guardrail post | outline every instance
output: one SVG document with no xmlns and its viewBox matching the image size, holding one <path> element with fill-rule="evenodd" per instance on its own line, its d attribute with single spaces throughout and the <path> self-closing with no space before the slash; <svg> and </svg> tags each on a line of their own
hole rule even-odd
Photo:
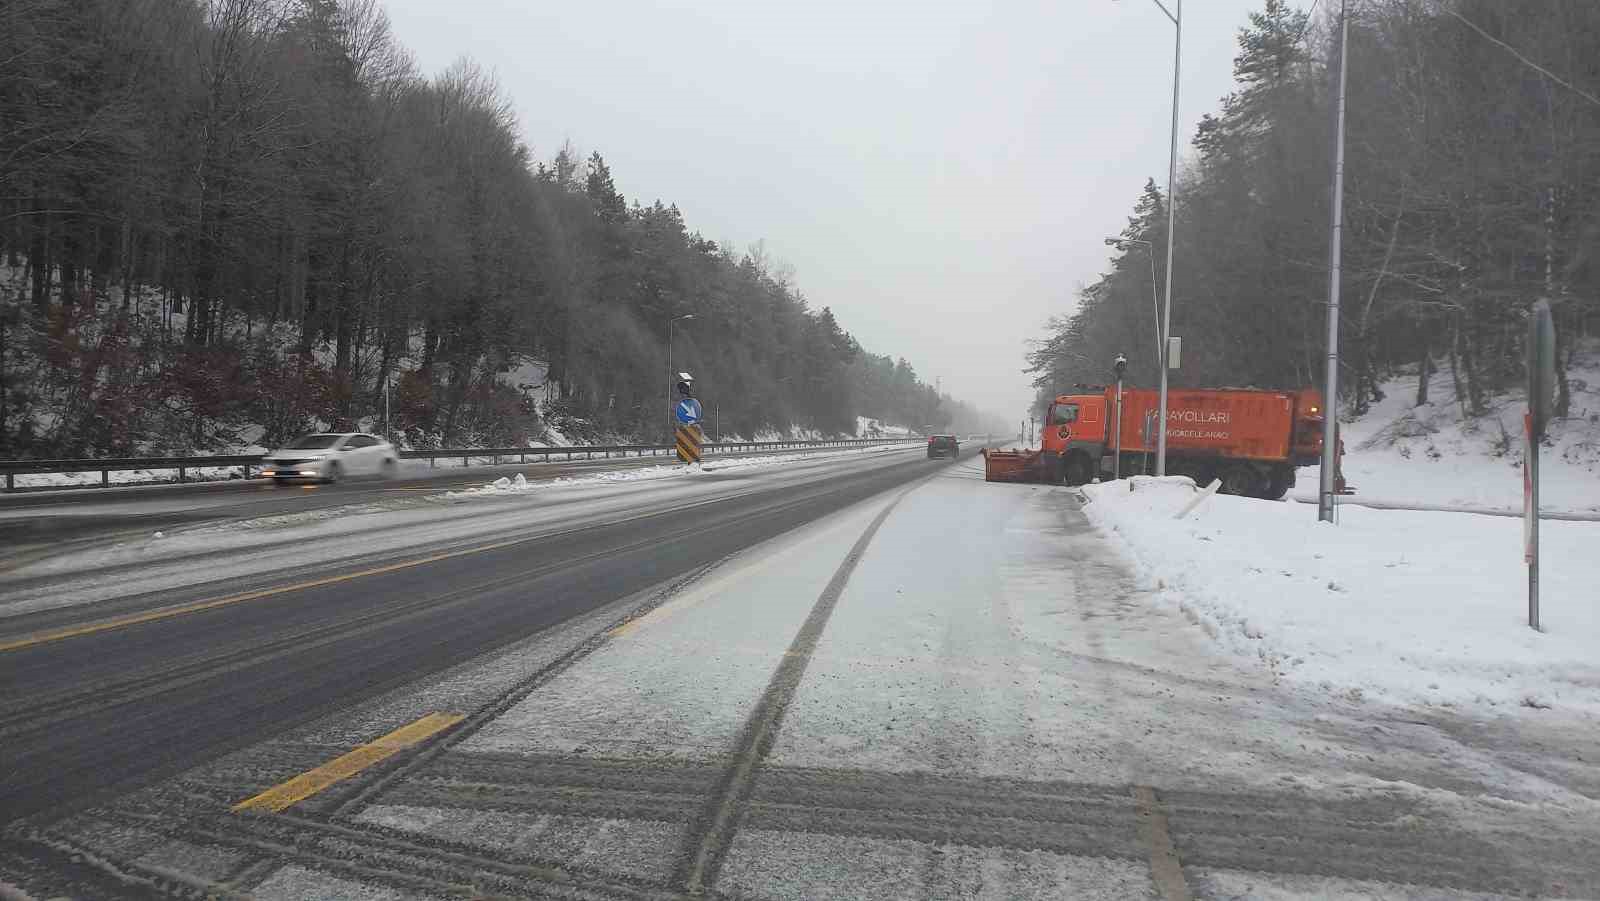
<svg viewBox="0 0 1600 901">
<path fill-rule="evenodd" d="M 101 483 L 102 487 L 109 487 L 109 470 L 103 470 L 101 470 L 101 477 L 102 475 Z"/>
<path fill-rule="evenodd" d="M 179 475 L 178 480 L 181 484 L 186 481 L 186 467 L 180 466 L 178 470 Z"/>
<path fill-rule="evenodd" d="M 519 464 L 526 464 L 525 452 L 519 451 Z"/>
<path fill-rule="evenodd" d="M 6 475 L 6 488 L 9 492 L 15 489 L 14 481 L 14 474 L 8 472 Z"/>
</svg>

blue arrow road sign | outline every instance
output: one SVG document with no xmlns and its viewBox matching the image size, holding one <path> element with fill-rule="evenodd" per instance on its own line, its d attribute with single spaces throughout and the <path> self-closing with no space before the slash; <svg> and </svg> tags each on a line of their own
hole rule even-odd
<svg viewBox="0 0 1600 901">
<path fill-rule="evenodd" d="M 700 402 L 694 398 L 684 398 L 679 401 L 675 408 L 675 415 L 678 422 L 687 425 L 698 423 L 702 417 L 702 410 Z"/>
</svg>

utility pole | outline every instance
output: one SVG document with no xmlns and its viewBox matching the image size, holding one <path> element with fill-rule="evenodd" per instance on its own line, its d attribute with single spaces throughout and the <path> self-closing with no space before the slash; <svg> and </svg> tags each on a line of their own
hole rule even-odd
<svg viewBox="0 0 1600 901">
<path fill-rule="evenodd" d="M 8 415 L 6 388 L 4 376 L 5 368 L 6 334 L 7 321 L 10 313 L 8 309 L 0 308 L 0 450 L 8 450 L 5 431 Z"/>
<path fill-rule="evenodd" d="M 686 314 L 669 320 L 668 356 L 669 370 L 666 393 L 667 440 L 670 444 L 675 433 L 673 391 L 678 379 L 678 375 L 673 364 L 673 340 L 675 333 L 675 327 L 678 322 L 695 319 L 694 314 Z"/>
<path fill-rule="evenodd" d="M 1174 0 L 1174 8 L 1170 11 L 1162 0 L 1152 0 L 1175 26 L 1174 63 L 1171 112 L 1169 162 L 1165 300 L 1160 335 L 1160 345 L 1157 361 L 1160 372 L 1159 405 L 1160 420 L 1158 426 L 1157 449 L 1157 475 L 1165 476 L 1168 421 L 1168 374 L 1171 351 L 1170 347 L 1173 282 L 1175 215 L 1178 191 L 1176 181 L 1177 156 L 1179 143 L 1182 28 L 1182 0 Z"/>
<path fill-rule="evenodd" d="M 1331 223 L 1327 331 L 1327 355 L 1324 406 L 1323 446 L 1320 473 L 1318 516 L 1320 521 L 1334 522 L 1338 452 L 1338 379 L 1343 210 L 1344 157 L 1348 60 L 1348 22 L 1346 0 L 1341 0 L 1340 19 L 1340 59 L 1335 136 Z"/>
<path fill-rule="evenodd" d="M 1149 262 L 1151 279 L 1153 319 L 1155 326 L 1155 344 L 1157 351 L 1154 359 L 1159 367 L 1164 357 L 1164 342 L 1161 329 L 1161 307 L 1159 299 L 1160 283 L 1157 278 L 1156 263 L 1153 244 L 1149 241 L 1116 237 L 1107 237 L 1103 243 L 1125 252 L 1128 246 L 1142 246 L 1146 252 Z"/>
<path fill-rule="evenodd" d="M 1168 392 L 1172 302 L 1175 217 L 1177 197 L 1176 170 L 1179 130 L 1179 93 L 1181 68 L 1182 0 L 1175 0 L 1176 13 L 1172 17 L 1175 27 L 1174 70 L 1168 189 L 1168 232 L 1167 236 L 1165 298 L 1162 332 L 1163 340 L 1159 404 L 1160 416 L 1158 443 L 1157 476 L 1166 475 L 1166 458 L 1168 423 Z"/>
</svg>

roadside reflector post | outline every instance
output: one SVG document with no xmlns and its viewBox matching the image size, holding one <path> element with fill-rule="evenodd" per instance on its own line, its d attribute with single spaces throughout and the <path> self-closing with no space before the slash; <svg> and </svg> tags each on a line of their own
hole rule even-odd
<svg viewBox="0 0 1600 901">
<path fill-rule="evenodd" d="M 675 441 L 677 458 L 681 463 L 688 464 L 699 463 L 702 455 L 703 435 L 697 425 L 680 425 L 675 430 Z"/>
<path fill-rule="evenodd" d="M 1540 508 L 1539 449 L 1546 430 L 1556 388 L 1555 367 L 1555 336 L 1552 312 L 1547 300 L 1539 300 L 1530 311 L 1527 347 L 1527 411 L 1524 418 L 1526 446 L 1524 465 L 1524 514 L 1525 562 L 1528 567 L 1528 626 L 1541 632 L 1539 582 L 1539 512 Z"/>
</svg>

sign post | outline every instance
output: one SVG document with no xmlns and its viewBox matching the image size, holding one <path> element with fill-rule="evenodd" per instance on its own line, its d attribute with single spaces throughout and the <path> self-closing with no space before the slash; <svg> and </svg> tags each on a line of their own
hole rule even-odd
<svg viewBox="0 0 1600 901">
<path fill-rule="evenodd" d="M 687 373 L 679 373 L 680 379 L 677 386 L 681 398 L 674 406 L 673 413 L 678 425 L 675 430 L 676 453 L 680 462 L 688 464 L 701 462 L 703 435 L 698 425 L 703 415 L 702 404 L 693 396 L 692 377 Z"/>
<path fill-rule="evenodd" d="M 1122 454 L 1123 402 L 1124 397 L 1123 386 L 1124 373 L 1128 363 L 1127 358 L 1119 353 L 1113 364 L 1116 377 L 1115 422 L 1114 458 L 1113 463 L 1113 480 L 1120 480 L 1120 466 Z"/>
<path fill-rule="evenodd" d="M 1155 441 L 1157 429 L 1158 410 L 1146 410 L 1141 428 L 1141 446 L 1144 461 L 1143 465 L 1144 475 L 1151 475 L 1151 454 L 1150 449 Z"/>
<path fill-rule="evenodd" d="M 1541 631 L 1540 619 L 1539 572 L 1539 451 L 1551 411 L 1556 384 L 1555 373 L 1555 337 L 1552 312 L 1547 300 L 1539 300 L 1530 311 L 1527 348 L 1528 396 L 1525 428 L 1526 448 L 1524 466 L 1524 482 L 1525 496 L 1524 513 L 1525 561 L 1528 567 L 1528 625 L 1534 630 Z"/>
</svg>

